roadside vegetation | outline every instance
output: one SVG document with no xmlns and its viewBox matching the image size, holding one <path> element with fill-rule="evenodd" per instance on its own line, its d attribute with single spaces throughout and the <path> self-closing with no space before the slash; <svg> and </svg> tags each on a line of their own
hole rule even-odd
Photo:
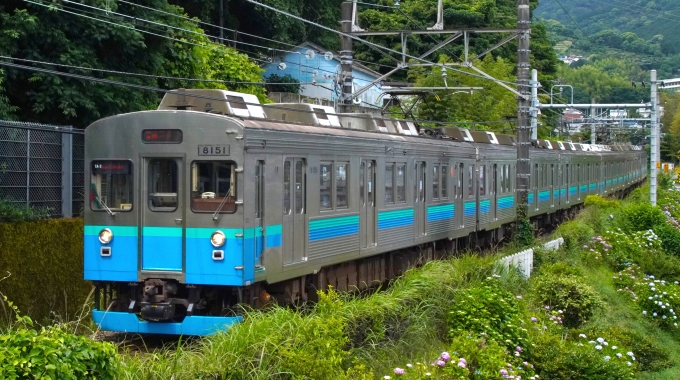
<svg viewBox="0 0 680 380">
<path fill-rule="evenodd" d="M 14 309 L 15 320 L 0 336 L 0 378 L 74 378 L 169 379 L 437 379 L 680 379 L 680 332 L 677 317 L 680 312 L 680 237 L 680 192 L 670 189 L 671 181 L 663 179 L 657 208 L 648 204 L 648 187 L 638 189 L 624 202 L 591 195 L 577 219 L 561 225 L 555 233 L 566 241 L 558 251 L 535 250 L 534 272 L 528 281 L 515 269 L 505 270 L 497 264 L 499 257 L 517 250 L 511 246 L 494 255 L 464 255 L 426 264 L 393 281 L 387 289 L 369 294 L 339 294 L 332 290 L 321 296 L 318 304 L 299 311 L 273 306 L 263 311 L 247 311 L 245 321 L 226 332 L 190 343 L 179 343 L 150 353 L 131 353 L 110 343 L 93 342 L 82 336 L 68 334 L 74 327 L 63 325 L 37 329 Z"/>
</svg>

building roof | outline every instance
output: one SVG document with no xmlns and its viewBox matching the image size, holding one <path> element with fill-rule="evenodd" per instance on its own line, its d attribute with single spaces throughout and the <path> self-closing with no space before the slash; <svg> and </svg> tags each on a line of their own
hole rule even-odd
<svg viewBox="0 0 680 380">
<path fill-rule="evenodd" d="M 306 41 L 302 43 L 291 49 L 291 51 L 301 50 L 307 48 L 313 50 L 317 53 L 323 54 L 331 50 L 326 49 L 321 46 L 311 42 Z M 371 69 L 361 64 L 356 61 L 353 61 L 353 69 L 361 71 L 376 78 L 382 76 L 382 74 Z M 332 51 L 333 55 L 333 60 L 340 62 L 339 53 Z M 292 53 L 281 52 L 283 53 L 280 55 L 287 55 Z M 274 62 L 266 64 L 265 65 L 271 64 Z"/>
</svg>

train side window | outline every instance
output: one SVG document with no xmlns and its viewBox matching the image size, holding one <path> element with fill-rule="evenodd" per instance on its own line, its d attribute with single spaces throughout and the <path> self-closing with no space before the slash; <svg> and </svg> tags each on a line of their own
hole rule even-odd
<svg viewBox="0 0 680 380">
<path fill-rule="evenodd" d="M 442 165 L 441 170 L 441 198 L 444 199 L 448 199 L 448 193 L 449 171 L 449 166 L 447 165 Z"/>
<path fill-rule="evenodd" d="M 435 200 L 439 199 L 439 165 L 434 164 L 433 167 L 432 188 L 433 192 L 432 195 L 433 200 Z"/>
<path fill-rule="evenodd" d="M 406 164 L 398 164 L 396 168 L 397 172 L 396 181 L 396 201 L 400 203 L 405 203 L 406 201 L 405 186 Z"/>
<path fill-rule="evenodd" d="M 474 191 L 473 187 L 474 181 L 474 169 L 475 165 L 471 165 L 469 166 L 468 175 L 469 173 L 468 180 L 468 198 L 474 198 Z"/>
<path fill-rule="evenodd" d="M 348 174 L 349 163 L 344 162 L 342 163 L 336 163 L 336 176 L 335 180 L 336 184 L 336 209 L 343 209 L 348 208 L 348 196 L 347 191 Z"/>
<path fill-rule="evenodd" d="M 93 161 L 91 165 L 90 206 L 93 211 L 100 211 L 105 212 L 106 210 L 127 211 L 131 211 L 133 203 L 133 187 L 132 162 L 125 160 L 118 161 Z"/>
<path fill-rule="evenodd" d="M 486 167 L 487 166 L 484 165 L 480 166 L 479 177 L 479 195 L 481 196 L 485 196 L 486 194 Z"/>
<path fill-rule="evenodd" d="M 535 164 L 534 168 L 534 172 L 532 177 L 533 187 L 533 188 L 537 188 L 539 185 L 539 165 L 537 164 Z"/>
<path fill-rule="evenodd" d="M 230 162 L 212 161 L 193 161 L 192 168 L 191 208 L 193 212 L 199 212 L 211 213 L 218 210 L 222 213 L 233 213 L 237 210 L 235 187 L 236 174 L 235 173 L 236 165 Z"/>
<path fill-rule="evenodd" d="M 507 165 L 501 165 L 501 167 L 499 175 L 499 184 L 500 188 L 499 189 L 499 193 L 504 193 L 506 192 L 505 187 L 505 166 Z"/>
<path fill-rule="evenodd" d="M 365 189 L 365 163 L 363 160 L 360 165 L 360 176 L 359 180 L 360 194 L 360 204 L 362 207 L 366 205 L 365 200 L 365 193 L 364 195 Z"/>
<path fill-rule="evenodd" d="M 394 189 L 393 185 L 394 179 L 393 180 L 394 170 L 394 163 L 387 163 L 385 167 L 385 204 L 394 204 Z"/>
<path fill-rule="evenodd" d="M 284 168 L 283 175 L 284 173 L 283 186 L 283 215 L 289 215 L 291 210 L 290 199 L 290 189 L 291 177 L 290 173 L 291 163 L 290 161 L 286 160 L 284 164 Z"/>
<path fill-rule="evenodd" d="M 302 159 L 297 159 L 295 166 L 295 187 L 294 191 L 295 195 L 295 210 L 296 214 L 304 214 L 304 168 Z"/>
<path fill-rule="evenodd" d="M 332 197 L 332 178 L 333 166 L 331 162 L 321 162 L 320 167 L 320 210 L 333 210 Z"/>
<path fill-rule="evenodd" d="M 262 218 L 264 214 L 263 195 L 264 197 L 264 161 L 258 160 L 255 169 L 255 203 L 255 218 Z"/>
</svg>

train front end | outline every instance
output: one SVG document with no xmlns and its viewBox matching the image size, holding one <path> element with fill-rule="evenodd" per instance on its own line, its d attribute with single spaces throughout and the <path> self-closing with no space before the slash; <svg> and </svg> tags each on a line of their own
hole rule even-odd
<svg viewBox="0 0 680 380">
<path fill-rule="evenodd" d="M 254 237 L 245 236 L 242 202 L 243 188 L 242 169 L 244 161 L 242 143 L 243 129 L 237 120 L 223 116 L 200 112 L 167 110 L 132 113 L 100 120 L 87 128 L 85 153 L 84 278 L 93 282 L 96 287 L 93 320 L 104 330 L 134 333 L 208 335 L 242 320 L 230 306 L 238 304 L 244 288 L 253 282 L 255 261 Z"/>
</svg>

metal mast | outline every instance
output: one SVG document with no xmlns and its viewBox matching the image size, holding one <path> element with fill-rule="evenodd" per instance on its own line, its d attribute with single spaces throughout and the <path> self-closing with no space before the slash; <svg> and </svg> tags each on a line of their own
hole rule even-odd
<svg viewBox="0 0 680 380">
<path fill-rule="evenodd" d="M 348 113 L 352 111 L 353 75 L 352 71 L 353 57 L 353 42 L 351 38 L 347 36 L 352 32 L 354 3 L 346 1 L 342 3 L 341 14 L 342 19 L 341 24 L 341 29 L 344 34 L 341 39 L 341 48 L 340 52 L 341 68 L 342 73 L 340 77 L 342 89 L 341 103 L 339 108 L 341 112 Z"/>
<path fill-rule="evenodd" d="M 651 132 L 650 141 L 651 145 L 650 154 L 651 158 L 650 173 L 650 200 L 653 206 L 657 204 L 657 168 L 659 161 L 658 147 L 659 141 L 659 122 L 658 113 L 657 90 L 657 70 L 651 70 L 651 101 L 652 105 L 651 122 Z"/>
<path fill-rule="evenodd" d="M 530 68 L 530 15 L 529 0 L 518 0 L 518 28 L 519 32 L 518 45 L 518 58 L 517 79 L 518 89 L 520 94 L 517 98 L 518 103 L 517 148 L 516 193 L 517 205 L 517 219 L 518 225 L 527 218 L 528 210 L 527 200 L 530 181 L 530 172 L 529 149 L 531 143 L 530 138 L 531 128 L 529 119 L 531 102 L 530 98 L 531 92 L 529 72 Z"/>
</svg>

